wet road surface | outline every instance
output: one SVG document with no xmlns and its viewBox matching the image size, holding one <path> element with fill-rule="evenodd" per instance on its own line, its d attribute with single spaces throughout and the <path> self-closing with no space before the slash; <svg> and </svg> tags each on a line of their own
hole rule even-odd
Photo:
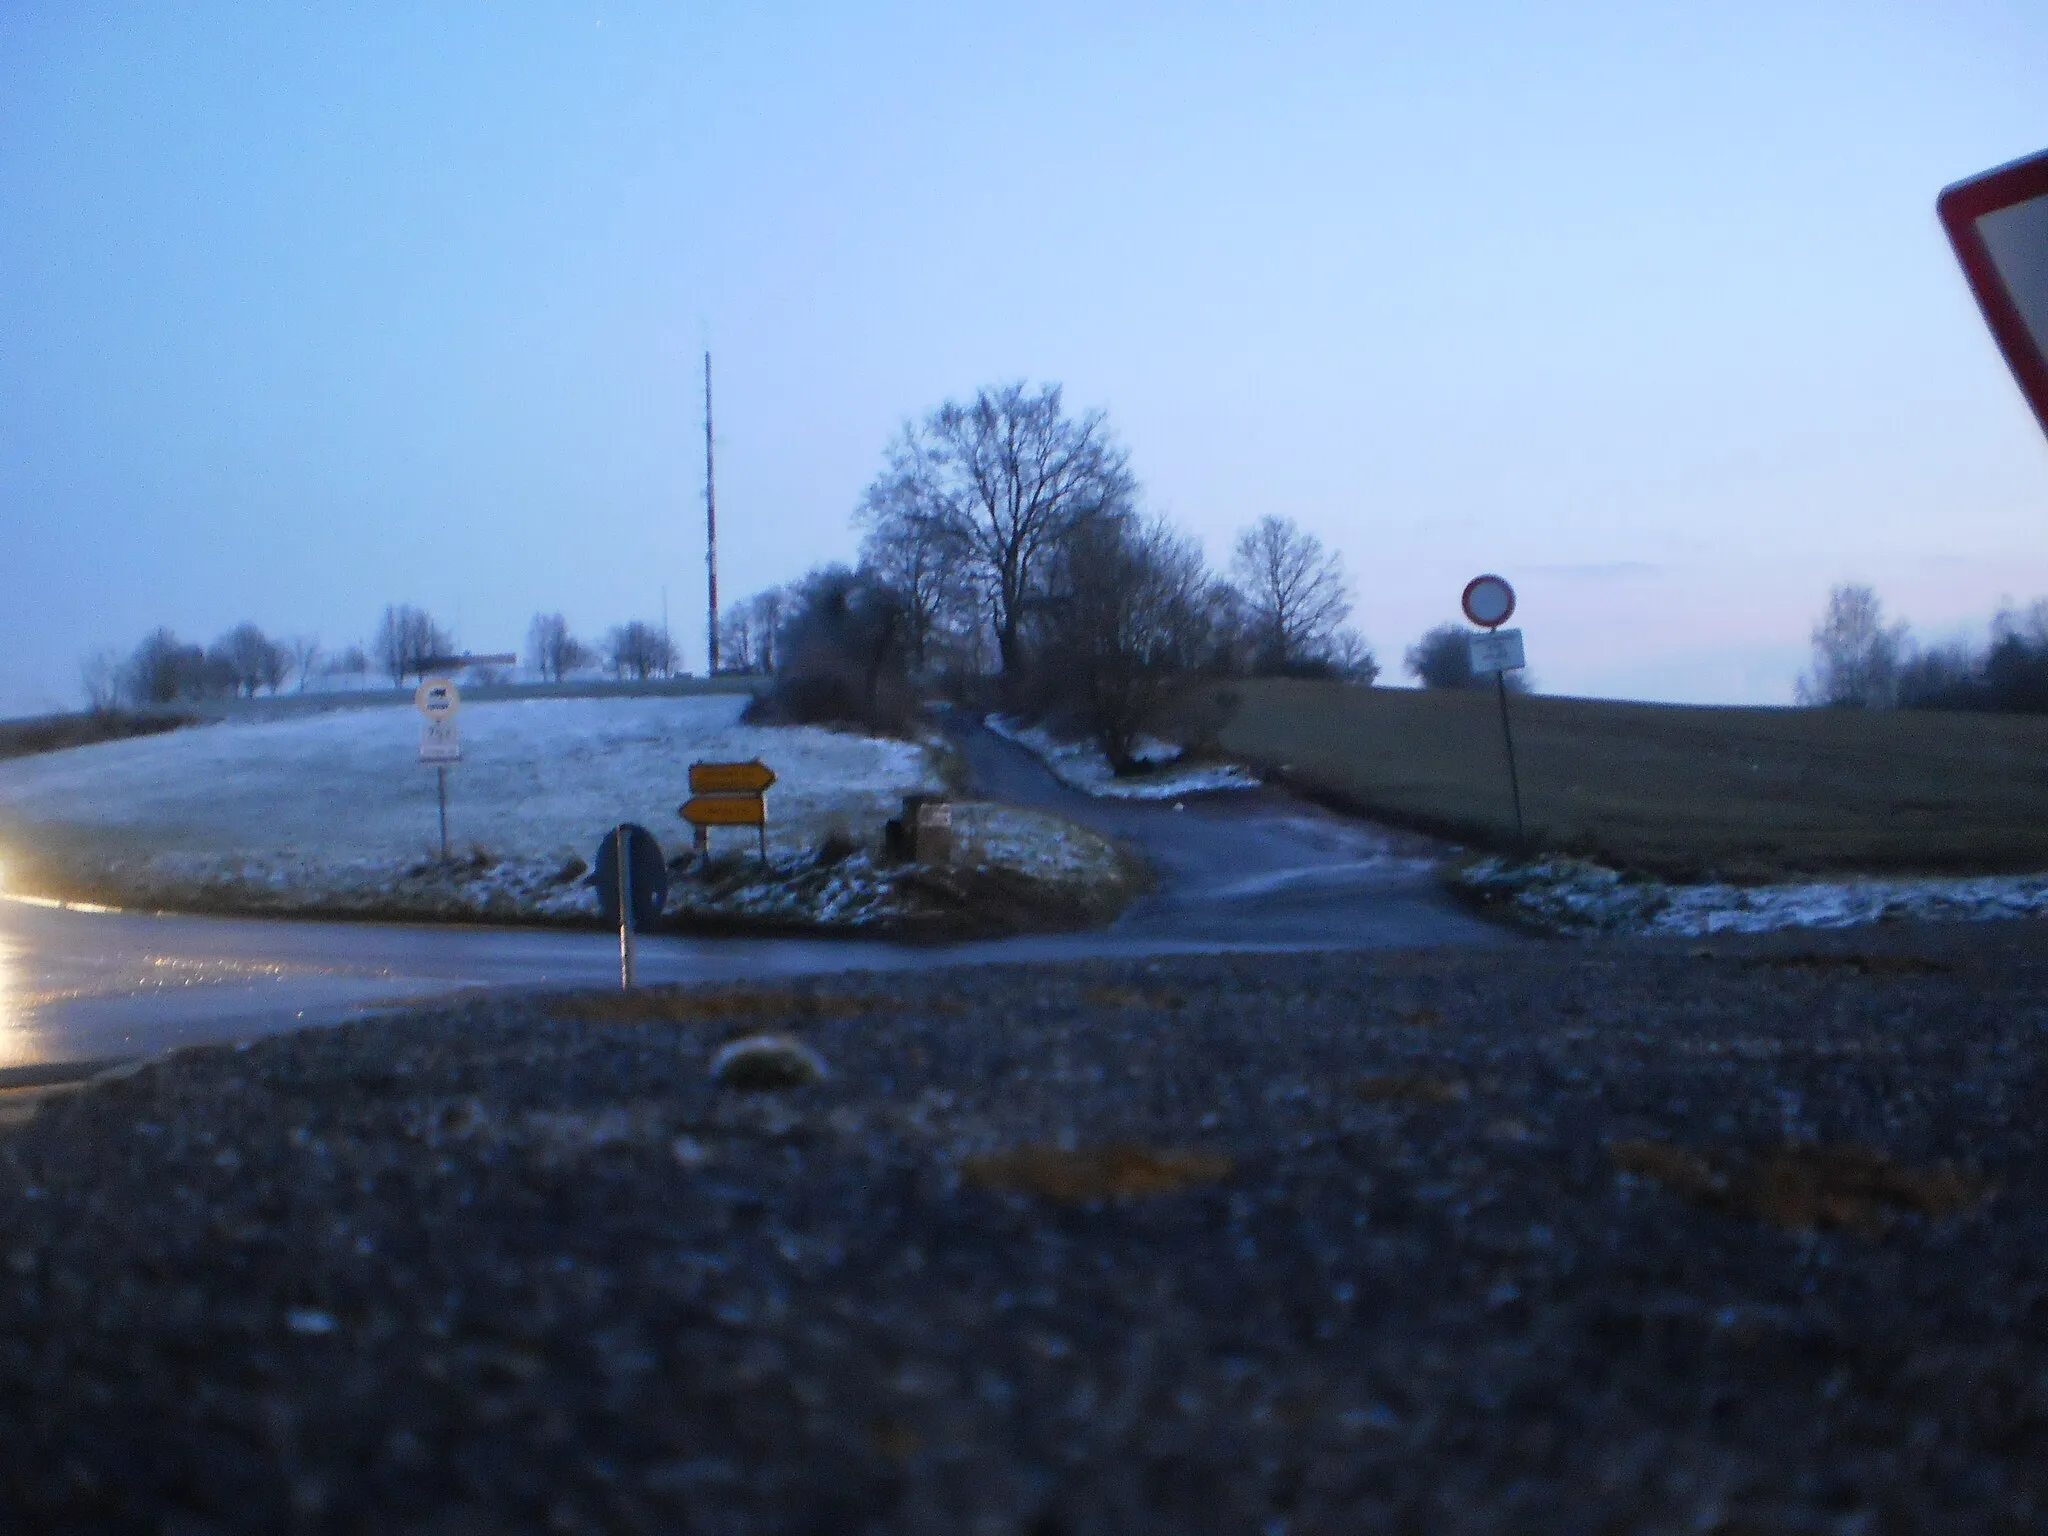
<svg viewBox="0 0 2048 1536">
<path fill-rule="evenodd" d="M 752 979 L 841 970 L 875 970 L 1247 949 L 1341 948 L 1513 942 L 1506 934 L 1469 916 L 1443 896 L 1432 871 L 1441 846 L 1328 814 L 1273 790 L 1236 791 L 1162 804 L 1097 800 L 1064 787 L 1024 750 L 964 721 L 953 733 L 983 795 L 1052 811 L 1138 847 L 1158 871 L 1159 887 L 1106 930 L 929 947 L 841 940 L 644 937 L 638 943 L 638 978 L 647 983 Z M 538 929 L 207 918 L 67 909 L 0 899 L 0 1090 L 75 1077 L 89 1066 L 204 1042 L 241 1039 L 468 988 L 516 985 L 603 986 L 618 979 L 617 940 L 607 934 Z"/>
<path fill-rule="evenodd" d="M 949 722 L 949 734 L 972 772 L 975 792 L 993 799 L 1043 809 L 1137 847 L 1158 875 L 1158 890 L 1133 905 L 1110 931 L 1122 935 L 1292 947 L 1383 947 L 1501 941 L 1502 931 L 1475 918 L 1446 896 L 1435 872 L 1446 851 L 1442 843 L 1334 815 L 1276 789 L 1219 791 L 1174 802 L 1115 800 L 1090 796 L 1062 785 L 1034 755 L 967 719 Z"/>
</svg>

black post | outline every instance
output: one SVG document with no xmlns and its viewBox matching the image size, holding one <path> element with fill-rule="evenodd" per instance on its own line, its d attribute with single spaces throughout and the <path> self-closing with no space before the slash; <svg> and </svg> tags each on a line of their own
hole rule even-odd
<svg viewBox="0 0 2048 1536">
<path fill-rule="evenodd" d="M 617 857 L 617 883 L 619 904 L 621 977 L 621 990 L 630 990 L 634 984 L 634 964 L 632 886 L 629 859 L 629 844 L 626 825 L 620 823 L 614 834 Z"/>
<path fill-rule="evenodd" d="M 440 851 L 441 861 L 445 864 L 449 859 L 448 843 L 446 789 L 446 767 L 437 765 L 437 794 L 439 813 Z"/>
<path fill-rule="evenodd" d="M 1526 849 L 1526 838 L 1516 762 L 1509 719 L 1504 672 L 1495 672 L 1500 712 L 1515 814 L 1518 847 Z"/>
</svg>

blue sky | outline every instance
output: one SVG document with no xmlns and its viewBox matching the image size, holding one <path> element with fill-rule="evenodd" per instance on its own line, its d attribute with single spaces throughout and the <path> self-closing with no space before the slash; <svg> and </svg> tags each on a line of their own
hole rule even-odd
<svg viewBox="0 0 2048 1536">
<path fill-rule="evenodd" d="M 1345 553 L 1361 628 L 1389 668 L 1481 569 L 1516 581 L 1533 672 L 1552 691 L 1683 700 L 1785 702 L 1830 583 L 1864 579 L 1930 639 L 1982 622 L 2002 599 L 2048 594 L 2048 451 L 1981 328 L 1931 211 L 1943 183 L 2048 145 L 2048 7 L 1954 0 L 1938 5 L 727 7 L 597 4 L 308 7 L 16 4 L 0 10 L 0 606 L 0 714 L 76 703 L 79 658 L 163 623 L 203 641 L 243 618 L 336 647 L 367 637 L 387 601 L 424 603 L 474 649 L 517 648 L 532 612 L 560 608 L 584 634 L 668 607 L 688 665 L 702 666 L 701 350 L 716 353 L 723 593 L 734 597 L 854 550 L 848 515 L 897 423 L 986 382 L 1051 379 L 1112 418 L 1148 495 L 1224 559 L 1235 529 L 1270 511 L 1293 517 Z"/>
</svg>

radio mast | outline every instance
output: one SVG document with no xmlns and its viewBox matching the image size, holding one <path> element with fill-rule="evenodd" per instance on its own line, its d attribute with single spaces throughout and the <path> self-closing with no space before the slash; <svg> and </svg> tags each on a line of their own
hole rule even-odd
<svg viewBox="0 0 2048 1536">
<path fill-rule="evenodd" d="M 712 409 L 711 355 L 707 349 L 704 355 L 705 430 L 706 481 L 705 490 L 707 533 L 708 615 L 707 676 L 715 676 L 719 668 L 719 623 L 716 546 L 715 490 Z"/>
</svg>

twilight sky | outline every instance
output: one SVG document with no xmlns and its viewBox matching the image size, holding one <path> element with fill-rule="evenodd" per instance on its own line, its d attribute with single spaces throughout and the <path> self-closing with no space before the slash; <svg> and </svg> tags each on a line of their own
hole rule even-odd
<svg viewBox="0 0 2048 1536">
<path fill-rule="evenodd" d="M 1435 6 L 408 4 L 302 7 L 13 0 L 0 27 L 0 715 L 77 704 L 79 659 L 163 624 L 205 642 L 242 618 L 338 647 L 368 637 L 385 602 L 425 604 L 474 650 L 516 649 L 535 610 L 560 608 L 586 636 L 668 606 L 689 667 L 703 666 L 701 350 L 716 354 L 722 593 L 735 598 L 855 548 L 847 517 L 897 423 L 986 382 L 1059 380 L 1074 407 L 1106 407 L 1147 493 L 1224 560 L 1236 529 L 1268 511 L 1292 516 L 1342 550 L 1357 587 L 1357 623 L 1389 669 L 1481 569 L 1517 583 L 1532 670 L 1546 691 L 1711 702 L 1786 702 L 1830 583 L 1866 580 L 1927 639 L 1981 625 L 2002 599 L 2048 594 L 2048 451 L 1980 323 L 1932 214 L 1941 185 L 2048 145 L 2048 8 L 2034 1 Z"/>
</svg>

